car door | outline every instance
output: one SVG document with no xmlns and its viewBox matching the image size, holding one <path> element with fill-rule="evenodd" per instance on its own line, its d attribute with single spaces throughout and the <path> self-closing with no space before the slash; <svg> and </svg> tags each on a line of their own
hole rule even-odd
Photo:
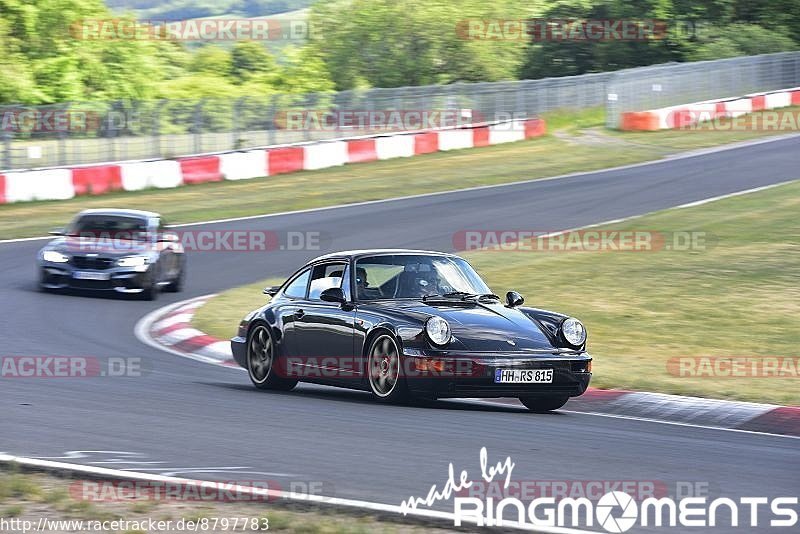
<svg viewBox="0 0 800 534">
<path fill-rule="evenodd" d="M 284 373 L 293 373 L 293 362 L 303 355 L 299 345 L 297 327 L 298 322 L 303 316 L 303 310 L 306 298 L 311 269 L 310 268 L 297 273 L 289 282 L 279 297 L 272 305 L 272 310 L 275 315 L 275 321 L 281 333 L 281 338 L 275 340 L 279 347 L 280 354 L 285 358 L 285 364 Z"/>
<path fill-rule="evenodd" d="M 154 219 L 148 233 L 148 239 L 152 239 L 156 242 L 154 244 L 159 255 L 158 263 L 159 265 L 158 281 L 162 282 L 171 281 L 176 278 L 180 267 L 178 254 L 175 250 L 181 245 L 170 234 L 166 229 L 165 222 L 161 219 Z"/>
<path fill-rule="evenodd" d="M 344 262 L 331 262 L 315 265 L 312 269 L 307 297 L 300 307 L 296 325 L 297 338 L 309 378 L 318 379 L 324 382 L 336 382 L 357 380 L 360 375 L 360 367 L 353 351 L 353 332 L 355 316 L 349 289 L 350 267 Z M 332 287 L 339 287 L 344 290 L 349 302 L 345 304 L 321 301 L 319 296 L 324 290 Z"/>
</svg>

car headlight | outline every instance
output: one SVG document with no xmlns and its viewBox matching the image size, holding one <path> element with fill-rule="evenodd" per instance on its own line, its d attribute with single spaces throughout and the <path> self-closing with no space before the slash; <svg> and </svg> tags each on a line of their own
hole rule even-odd
<svg viewBox="0 0 800 534">
<path fill-rule="evenodd" d="M 445 319 L 437 316 L 433 316 L 426 321 L 425 328 L 426 333 L 431 342 L 437 345 L 445 345 L 451 340 L 451 332 L 449 324 Z"/>
<path fill-rule="evenodd" d="M 574 318 L 568 318 L 562 323 L 561 328 L 562 333 L 566 341 L 572 346 L 577 347 L 582 346 L 586 339 L 586 332 L 585 328 L 581 322 Z"/>
<path fill-rule="evenodd" d="M 55 263 L 65 263 L 69 261 L 69 257 L 57 251 L 53 250 L 45 250 L 42 254 L 42 259 L 45 261 Z"/>
<path fill-rule="evenodd" d="M 147 257 L 141 256 L 131 256 L 129 257 L 125 257 L 120 259 L 116 262 L 118 266 L 123 267 L 139 267 L 147 265 L 148 261 Z"/>
</svg>

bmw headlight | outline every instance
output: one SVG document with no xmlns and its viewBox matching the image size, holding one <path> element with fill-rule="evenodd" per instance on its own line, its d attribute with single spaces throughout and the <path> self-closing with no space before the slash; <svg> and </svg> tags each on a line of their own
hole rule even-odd
<svg viewBox="0 0 800 534">
<path fill-rule="evenodd" d="M 561 329 L 564 339 L 571 345 L 575 347 L 580 347 L 586 341 L 586 332 L 585 328 L 581 322 L 574 318 L 568 318 L 561 324 Z"/>
<path fill-rule="evenodd" d="M 141 267 L 147 265 L 148 259 L 144 256 L 131 256 L 127 257 L 123 257 L 116 262 L 118 266 L 123 267 Z"/>
<path fill-rule="evenodd" d="M 449 324 L 445 319 L 437 316 L 433 316 L 426 321 L 425 328 L 426 333 L 430 341 L 436 345 L 445 345 L 451 340 L 451 332 Z"/>
<path fill-rule="evenodd" d="M 45 250 L 42 254 L 42 259 L 45 261 L 55 263 L 65 263 L 69 261 L 69 257 L 57 251 L 53 250 Z"/>
</svg>

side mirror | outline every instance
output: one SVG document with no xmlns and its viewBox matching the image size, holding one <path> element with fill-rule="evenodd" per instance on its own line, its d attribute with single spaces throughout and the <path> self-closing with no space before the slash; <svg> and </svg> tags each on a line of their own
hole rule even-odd
<svg viewBox="0 0 800 534">
<path fill-rule="evenodd" d="M 271 297 L 273 297 L 277 294 L 280 289 L 280 286 L 268 286 L 263 289 L 262 293 Z"/>
<path fill-rule="evenodd" d="M 49 231 L 48 233 L 49 235 L 58 236 L 63 236 L 65 233 L 65 229 L 60 227 L 59 228 L 55 228 Z"/>
<path fill-rule="evenodd" d="M 507 307 L 511 308 L 522 305 L 524 303 L 524 299 L 522 295 L 515 291 L 509 291 L 506 295 L 506 301 Z"/>
<path fill-rule="evenodd" d="M 328 302 L 333 302 L 342 304 L 346 303 L 346 299 L 344 293 L 342 289 L 337 287 L 329 288 L 321 292 L 320 296 L 320 300 Z"/>
</svg>

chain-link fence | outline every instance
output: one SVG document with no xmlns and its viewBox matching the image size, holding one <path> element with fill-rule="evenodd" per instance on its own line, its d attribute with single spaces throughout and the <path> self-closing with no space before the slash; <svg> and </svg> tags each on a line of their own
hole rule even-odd
<svg viewBox="0 0 800 534">
<path fill-rule="evenodd" d="M 618 126 L 620 113 L 762 91 L 800 86 L 800 52 L 795 52 L 697 63 L 673 64 L 570 77 L 491 83 L 476 83 L 346 91 L 336 93 L 269 96 L 229 99 L 94 102 L 39 106 L 0 106 L 0 170 L 87 164 L 111 161 L 160 158 L 242 149 L 428 127 L 430 123 L 382 122 L 369 113 L 385 117 L 393 110 L 406 117 L 457 111 L 460 124 L 533 116 L 556 109 L 582 109 L 605 106 L 608 127 Z"/>
<path fill-rule="evenodd" d="M 555 109 L 572 107 L 583 108 L 601 106 L 605 100 L 605 85 L 611 74 L 602 73 L 584 76 L 494 83 L 477 83 L 345 91 L 336 93 L 293 95 L 278 94 L 270 96 L 230 99 L 95 102 L 40 106 L 0 106 L 0 170 L 86 164 L 111 161 L 174 157 L 182 155 L 208 153 L 429 127 L 440 123 L 436 116 L 457 111 L 458 125 L 534 115 Z M 400 120 L 393 122 L 390 116 L 393 110 Z"/>
<path fill-rule="evenodd" d="M 606 125 L 610 128 L 618 127 L 621 113 L 628 111 L 639 111 L 715 99 L 741 96 L 751 93 L 790 88 L 800 86 L 800 51 L 690 63 L 669 64 L 618 71 L 607 86 L 608 100 L 606 111 Z"/>
</svg>

